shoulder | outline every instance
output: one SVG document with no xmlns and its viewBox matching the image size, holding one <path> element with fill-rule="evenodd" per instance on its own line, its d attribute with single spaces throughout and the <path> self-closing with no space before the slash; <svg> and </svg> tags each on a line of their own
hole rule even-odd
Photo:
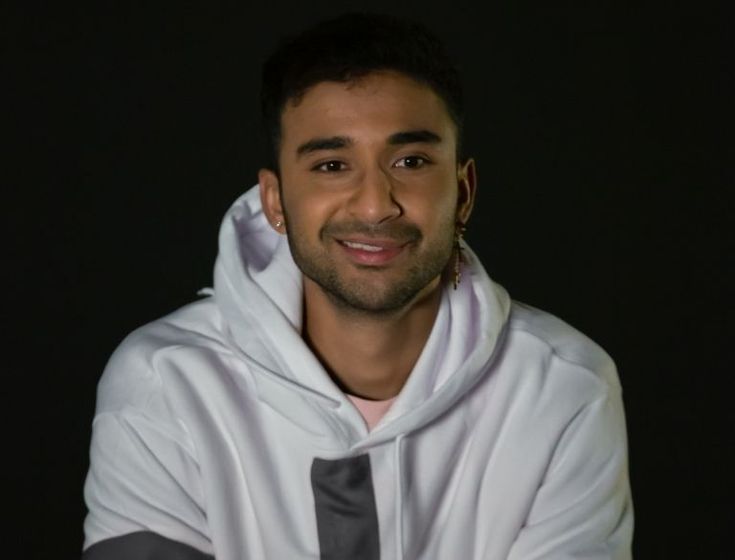
<svg viewBox="0 0 735 560">
<path fill-rule="evenodd" d="M 176 355 L 192 351 L 221 354 L 228 351 L 221 332 L 221 319 L 214 299 L 210 297 L 187 305 L 162 318 L 153 321 L 133 331 L 120 344 L 109 359 L 99 383 L 97 395 L 97 412 L 114 412 L 131 407 L 142 410 L 150 407 L 155 397 L 162 389 L 159 363 L 172 360 Z"/>
<path fill-rule="evenodd" d="M 544 364 L 545 375 L 554 377 L 559 380 L 568 379 L 578 385 L 588 385 L 596 393 L 618 392 L 620 388 L 616 367 L 611 357 L 596 343 L 588 337 L 556 316 L 522 303 L 513 301 L 508 324 L 509 336 L 516 344 L 516 348 Z"/>
</svg>

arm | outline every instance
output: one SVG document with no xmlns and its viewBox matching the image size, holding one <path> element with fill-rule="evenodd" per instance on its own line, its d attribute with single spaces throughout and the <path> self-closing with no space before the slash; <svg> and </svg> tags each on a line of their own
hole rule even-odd
<svg viewBox="0 0 735 560">
<path fill-rule="evenodd" d="M 211 552 L 207 531 L 198 468 L 181 427 L 153 419 L 137 412 L 103 412 L 95 418 L 91 450 L 91 463 L 85 486 L 85 497 L 89 510 L 85 523 L 85 560 L 124 558 L 202 560 L 214 558 L 203 551 Z"/>
<path fill-rule="evenodd" d="M 610 393 L 585 406 L 568 425 L 558 444 L 542 484 L 539 489 L 526 522 L 511 550 L 507 560 L 563 559 L 606 560 L 625 560 L 631 558 L 630 546 L 633 524 L 633 513 L 628 478 L 626 432 L 621 398 L 618 389 L 610 389 Z"/>
<path fill-rule="evenodd" d="M 90 466 L 85 485 L 85 499 L 89 511 L 85 521 L 85 560 L 125 558 L 152 560 L 162 559 L 203 560 L 213 558 L 198 462 L 193 442 L 185 425 L 174 412 L 166 396 L 164 386 L 155 366 L 161 356 L 156 339 L 143 332 L 131 334 L 114 353 L 99 384 L 90 452 Z"/>
</svg>

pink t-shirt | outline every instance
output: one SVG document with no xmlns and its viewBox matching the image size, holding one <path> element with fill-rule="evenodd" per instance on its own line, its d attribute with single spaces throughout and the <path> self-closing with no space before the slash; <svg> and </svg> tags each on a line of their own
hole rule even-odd
<svg viewBox="0 0 735 560">
<path fill-rule="evenodd" d="M 347 394 L 349 399 L 358 410 L 364 419 L 367 425 L 370 432 L 373 428 L 387 412 L 394 401 L 396 397 L 384 400 L 369 400 Z"/>
</svg>

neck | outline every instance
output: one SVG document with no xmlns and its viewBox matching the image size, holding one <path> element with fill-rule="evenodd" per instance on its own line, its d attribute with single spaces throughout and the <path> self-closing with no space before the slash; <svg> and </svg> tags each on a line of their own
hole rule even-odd
<svg viewBox="0 0 735 560">
<path fill-rule="evenodd" d="M 381 400 L 393 397 L 399 393 L 424 348 L 434 323 L 441 299 L 441 284 L 439 279 L 420 293 L 410 304 L 392 314 L 373 314 L 346 308 L 334 302 L 330 296 L 311 280 L 304 278 L 304 318 L 303 337 L 335 381 L 343 391 L 366 399 Z"/>
</svg>

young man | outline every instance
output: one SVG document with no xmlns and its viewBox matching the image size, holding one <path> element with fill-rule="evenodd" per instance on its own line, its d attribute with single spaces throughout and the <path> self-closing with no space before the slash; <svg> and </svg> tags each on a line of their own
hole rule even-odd
<svg viewBox="0 0 735 560">
<path fill-rule="evenodd" d="M 462 108 L 458 77 L 434 37 L 415 25 L 380 16 L 346 16 L 321 24 L 281 47 L 264 68 L 263 105 L 273 144 L 274 164 L 259 173 L 259 186 L 237 200 L 223 221 L 213 295 L 133 333 L 114 354 L 100 384 L 88 480 L 85 558 L 289 559 L 629 559 L 632 523 L 622 402 L 614 364 L 598 346 L 553 316 L 514 302 L 491 280 L 461 237 L 476 195 L 475 163 L 461 154 Z"/>
</svg>

